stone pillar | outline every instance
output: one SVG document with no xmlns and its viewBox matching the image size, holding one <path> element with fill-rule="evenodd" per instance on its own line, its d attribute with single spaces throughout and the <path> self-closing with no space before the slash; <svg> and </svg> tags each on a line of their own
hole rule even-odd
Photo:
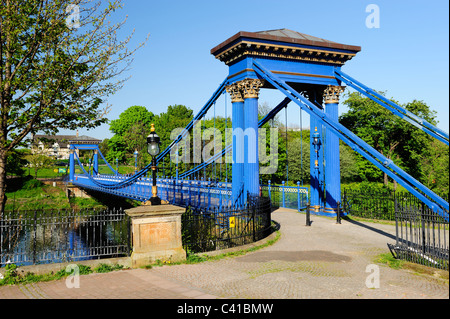
<svg viewBox="0 0 450 319">
<path fill-rule="evenodd" d="M 171 205 L 158 205 L 152 206 L 141 206 L 126 210 L 126 214 L 130 216 L 132 224 L 132 252 L 131 259 L 132 267 L 136 268 L 151 264 L 157 260 L 174 262 L 186 260 L 186 253 L 182 247 L 181 228 L 181 215 L 185 212 L 185 208 Z"/>
<path fill-rule="evenodd" d="M 242 190 L 244 179 L 244 144 L 243 139 L 240 138 L 240 132 L 243 132 L 244 128 L 244 101 L 241 89 L 241 85 L 237 83 L 234 83 L 226 87 L 227 92 L 230 94 L 232 103 L 232 158 L 232 204 L 236 204 Z"/>
<path fill-rule="evenodd" d="M 328 215 L 335 216 L 337 209 L 337 202 L 341 201 L 340 169 L 339 138 L 331 131 L 327 130 L 326 133 L 325 158 L 325 187 L 326 191 L 325 198 L 326 203 L 325 204 L 324 213 Z M 337 86 L 329 86 L 324 90 L 323 98 L 325 105 L 325 112 L 329 117 L 337 122 L 338 120 L 338 109 L 339 97 L 345 87 Z"/>
<path fill-rule="evenodd" d="M 246 199 L 247 194 L 255 196 L 259 195 L 259 171 L 258 136 L 258 101 L 259 91 L 263 84 L 263 81 L 258 79 L 246 79 L 242 81 L 242 86 L 244 94 L 244 123 L 245 127 L 244 136 L 244 194 Z"/>
</svg>

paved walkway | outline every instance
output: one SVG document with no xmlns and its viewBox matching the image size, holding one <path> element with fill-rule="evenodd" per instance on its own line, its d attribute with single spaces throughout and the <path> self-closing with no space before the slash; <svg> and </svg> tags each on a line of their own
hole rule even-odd
<svg viewBox="0 0 450 319">
<path fill-rule="evenodd" d="M 312 216 L 313 224 L 309 227 L 305 227 L 305 215 L 286 209 L 280 209 L 273 213 L 272 218 L 280 224 L 281 238 L 273 245 L 243 256 L 189 265 L 155 267 L 149 270 L 143 269 L 124 270 L 101 274 L 97 273 L 81 276 L 79 288 L 67 288 L 66 280 L 0 287 L 0 299 L 9 298 L 76 299 L 107 298 L 188 299 L 231 298 L 324 299 L 383 299 L 392 298 L 449 299 L 449 286 L 441 279 L 430 276 L 417 275 L 405 270 L 395 270 L 382 265 L 374 265 L 374 257 L 381 253 L 389 252 L 386 243 L 394 241 L 395 226 L 344 221 L 338 225 L 333 219 Z M 377 282 L 376 277 L 379 273 L 379 287 L 375 286 Z"/>
</svg>

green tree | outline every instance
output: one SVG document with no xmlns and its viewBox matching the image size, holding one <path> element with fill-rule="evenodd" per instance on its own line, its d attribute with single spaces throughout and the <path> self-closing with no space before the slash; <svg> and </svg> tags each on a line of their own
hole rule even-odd
<svg viewBox="0 0 450 319">
<path fill-rule="evenodd" d="M 56 161 L 52 158 L 48 156 L 41 150 L 35 147 L 35 151 L 31 154 L 26 157 L 27 160 L 30 166 L 34 171 L 34 175 L 36 179 L 39 170 L 44 168 L 48 168 L 52 167 L 55 162 Z"/>
<path fill-rule="evenodd" d="M 295 183 L 298 181 L 305 183 L 309 183 L 310 179 L 310 164 L 309 160 L 310 156 L 309 138 L 305 139 L 296 138 L 288 140 L 288 160 L 289 164 L 288 168 L 289 176 L 289 180 Z M 307 135 L 309 137 L 309 130 L 303 132 L 303 135 Z"/>
<path fill-rule="evenodd" d="M 155 128 L 157 133 L 161 139 L 161 147 L 163 151 L 172 141 L 170 137 L 171 133 L 174 129 L 180 128 L 184 129 L 189 123 L 193 118 L 193 111 L 185 106 L 183 105 L 169 105 L 166 112 L 164 112 L 158 115 L 155 120 Z"/>
<path fill-rule="evenodd" d="M 351 148 L 341 141 L 339 145 L 340 155 L 340 167 L 341 181 L 345 183 L 353 182 L 357 180 L 358 176 L 358 171 L 356 167 L 357 163 L 356 157 L 357 153 L 352 150 Z"/>
<path fill-rule="evenodd" d="M 8 175 L 22 176 L 26 173 L 24 168 L 28 163 L 27 159 L 26 161 L 26 156 L 29 155 L 30 151 L 29 149 L 12 149 L 8 154 L 7 160 L 6 169 Z"/>
<path fill-rule="evenodd" d="M 185 106 L 183 105 L 169 105 L 166 112 L 164 112 L 156 116 L 155 121 L 155 130 L 161 139 L 161 151 L 165 150 L 172 142 L 171 135 L 173 131 L 177 129 L 179 132 L 186 127 L 193 118 L 193 111 Z M 165 156 L 163 161 L 158 166 L 161 174 L 168 176 L 176 176 L 176 163 L 174 163 L 170 160 L 170 156 Z M 179 171 L 182 167 L 183 171 L 195 164 L 188 164 L 187 168 L 183 163 L 181 168 L 179 165 Z M 207 121 L 202 122 L 204 127 Z M 191 137 L 191 147 L 192 145 L 192 135 Z"/>
<path fill-rule="evenodd" d="M 107 155 L 109 151 L 109 145 L 108 147 L 109 140 L 110 139 L 106 138 L 99 144 L 99 148 L 103 156 L 106 158 Z"/>
<path fill-rule="evenodd" d="M 139 154 L 144 153 L 142 148 L 146 143 L 146 138 L 150 130 L 151 123 L 156 120 L 155 116 L 152 112 L 148 111 L 146 107 L 136 105 L 128 108 L 120 114 L 118 119 L 110 121 L 110 130 L 114 135 L 108 142 L 108 154 L 104 157 L 111 163 L 115 163 L 116 159 L 123 163 L 129 161 L 133 156 L 134 151 L 138 149 Z"/>
<path fill-rule="evenodd" d="M 125 141 L 127 141 L 127 150 L 133 150 L 138 152 L 137 163 L 137 169 L 140 170 L 145 166 L 150 163 L 152 157 L 148 154 L 147 147 L 147 142 L 146 138 L 150 132 L 150 126 L 142 121 L 138 121 L 131 126 L 125 133 L 123 137 Z M 133 154 L 133 166 L 135 160 Z"/>
<path fill-rule="evenodd" d="M 343 103 L 348 106 L 348 111 L 340 116 L 339 121 L 345 126 L 387 158 L 393 160 L 395 164 L 420 181 L 422 180 L 423 175 L 421 162 L 428 149 L 432 139 L 425 133 L 404 120 L 396 116 L 380 105 L 356 92 L 353 92 Z M 364 181 L 380 181 L 381 176 L 386 186 L 388 183 L 387 175 L 382 172 L 358 154 L 356 163 L 360 179 Z M 424 102 L 415 100 L 402 106 L 422 118 L 435 125 L 435 112 L 431 110 Z"/>
<path fill-rule="evenodd" d="M 443 198 L 448 200 L 449 188 L 449 147 L 437 140 L 433 140 L 428 151 L 424 157 L 422 162 L 424 179 L 423 180 L 424 185 L 435 192 L 441 196 L 447 194 L 447 198 Z"/>
<path fill-rule="evenodd" d="M 121 88 L 126 78 L 121 78 L 121 74 L 128 69 L 133 52 L 127 49 L 130 37 L 122 41 L 118 39 L 117 34 L 126 21 L 114 25 L 110 22 L 111 14 L 121 7 L 121 0 L 110 1 L 106 4 L 87 0 L 55 0 L 51 1 L 33 0 L 2 0 L 0 8 L 0 213 L 4 210 L 6 199 L 6 161 L 8 152 L 25 143 L 25 139 L 30 133 L 42 131 L 48 134 L 57 133 L 59 129 L 93 128 L 105 122 L 108 107 L 102 107 L 103 100 Z"/>
</svg>

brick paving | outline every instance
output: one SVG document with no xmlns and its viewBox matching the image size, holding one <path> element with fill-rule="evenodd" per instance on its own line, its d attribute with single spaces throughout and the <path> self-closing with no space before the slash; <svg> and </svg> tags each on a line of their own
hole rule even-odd
<svg viewBox="0 0 450 319">
<path fill-rule="evenodd" d="M 273 213 L 272 218 L 280 224 L 281 237 L 274 245 L 242 256 L 195 264 L 157 267 L 150 269 L 133 269 L 104 273 L 97 273 L 80 276 L 80 288 L 67 288 L 66 279 L 22 285 L 0 287 L 0 299 L 173 299 L 214 299 L 218 298 L 307 299 L 449 299 L 449 283 L 434 276 L 418 275 L 406 270 L 395 270 L 382 265 L 374 264 L 374 259 L 378 254 L 389 252 L 386 244 L 394 241 L 395 227 L 391 225 L 351 222 L 344 220 L 339 225 L 329 218 L 312 216 L 313 224 L 309 227 L 305 227 L 305 215 L 286 209 L 280 209 Z M 366 284 L 374 273 L 374 269 L 379 271 L 379 287 L 368 288 Z"/>
</svg>

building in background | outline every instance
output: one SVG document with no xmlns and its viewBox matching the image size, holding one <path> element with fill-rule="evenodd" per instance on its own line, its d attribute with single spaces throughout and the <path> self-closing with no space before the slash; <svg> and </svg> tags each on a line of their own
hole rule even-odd
<svg viewBox="0 0 450 319">
<path fill-rule="evenodd" d="M 84 135 L 79 136 L 78 131 L 76 135 L 34 135 L 32 141 L 31 150 L 32 154 L 36 154 L 38 152 L 47 156 L 53 157 L 60 160 L 69 159 L 69 155 L 70 153 L 69 148 L 70 144 L 99 144 L 103 141 L 98 139 Z"/>
</svg>

